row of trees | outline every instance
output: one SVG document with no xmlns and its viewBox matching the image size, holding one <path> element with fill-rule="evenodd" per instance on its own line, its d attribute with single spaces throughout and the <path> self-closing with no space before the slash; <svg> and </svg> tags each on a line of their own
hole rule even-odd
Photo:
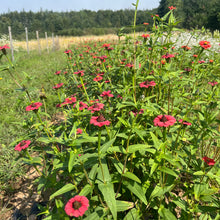
<svg viewBox="0 0 220 220">
<path fill-rule="evenodd" d="M 0 15 L 0 34 L 8 34 L 8 26 L 11 26 L 13 35 L 17 39 L 25 39 L 25 34 L 24 30 L 26 26 L 29 31 L 29 38 L 36 38 L 36 30 L 40 32 L 40 37 L 43 37 L 45 31 L 49 34 L 53 33 L 57 35 L 75 36 L 96 34 L 96 35 L 112 33 L 117 33 L 119 29 L 125 26 L 124 32 L 128 32 L 132 30 L 131 26 L 132 26 L 134 14 L 134 10 L 121 10 L 117 11 L 105 10 L 100 10 L 96 12 L 87 10 L 64 12 L 42 11 L 35 13 L 30 11 L 28 12 L 23 11 L 21 12 L 11 12 Z M 147 27 L 142 24 L 145 22 L 149 23 L 149 27 L 152 25 L 152 21 L 151 14 L 158 14 L 162 17 L 170 9 L 167 7 L 172 5 L 176 7 L 175 15 L 181 22 L 178 27 L 187 29 L 204 27 L 212 31 L 217 29 L 220 30 L 220 0 L 161 0 L 158 8 L 151 10 L 139 10 L 137 14 L 137 23 L 138 31 L 144 31 Z"/>
<path fill-rule="evenodd" d="M 188 29 L 195 28 L 200 28 L 204 27 L 212 31 L 216 30 L 220 30 L 220 1 L 218 0 L 161 0 L 158 9 L 158 14 L 161 16 L 165 15 L 169 10 L 169 8 L 168 7 L 172 5 L 176 7 L 175 14 L 177 18 L 181 21 L 180 26 L 180 27 Z"/>
<path fill-rule="evenodd" d="M 41 35 L 39 36 L 44 36 L 44 32 L 53 33 L 57 35 L 73 35 L 98 34 L 96 35 L 111 33 L 115 33 L 122 27 L 127 26 L 131 26 L 133 22 L 134 10 L 121 10 L 117 11 L 105 10 L 100 10 L 96 12 L 88 10 L 82 10 L 78 12 L 74 11 L 68 12 L 62 12 L 42 11 L 35 13 L 30 11 L 28 12 L 23 11 L 19 13 L 20 12 L 12 12 L 0 15 L 0 34 L 4 34 L 8 33 L 8 26 L 12 26 L 13 36 L 18 39 L 24 39 L 25 35 L 24 30 L 26 26 L 29 31 L 29 38 L 36 37 L 35 31 L 38 30 Z M 152 22 L 151 14 L 156 12 L 156 10 L 152 11 L 145 11 L 139 10 L 137 17 L 137 24 L 142 24 L 145 22 Z M 141 25 L 140 30 L 144 30 L 143 25 Z"/>
</svg>

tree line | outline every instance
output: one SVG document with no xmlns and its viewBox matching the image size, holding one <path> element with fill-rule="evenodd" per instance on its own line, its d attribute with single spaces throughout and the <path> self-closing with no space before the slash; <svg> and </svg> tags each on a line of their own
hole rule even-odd
<svg viewBox="0 0 220 220">
<path fill-rule="evenodd" d="M 25 39 L 25 27 L 27 27 L 29 32 L 29 39 L 36 38 L 36 31 L 39 31 L 40 37 L 44 37 L 45 31 L 49 35 L 53 33 L 56 35 L 71 36 L 94 35 L 112 34 L 111 33 L 117 34 L 122 27 L 125 27 L 122 32 L 127 33 L 132 31 L 132 27 L 134 14 L 134 10 L 125 9 L 127 10 L 120 10 L 116 11 L 108 10 L 100 10 L 96 12 L 89 10 L 62 12 L 45 11 L 41 10 L 38 12 L 26 11 L 17 12 L 17 11 L 5 13 L 0 15 L 0 34 L 8 34 L 8 26 L 11 26 L 13 37 L 18 40 Z M 178 20 L 180 20 L 179 28 L 185 28 L 187 29 L 204 27 L 212 31 L 217 29 L 220 30 L 220 0 L 161 0 L 158 8 L 151 10 L 138 10 L 137 17 L 137 31 L 143 31 L 149 28 L 153 24 L 152 14 L 157 14 L 161 17 L 169 11 L 168 7 L 172 5 L 176 7 L 174 13 Z M 142 24 L 144 23 L 149 23 L 148 26 Z"/>
</svg>

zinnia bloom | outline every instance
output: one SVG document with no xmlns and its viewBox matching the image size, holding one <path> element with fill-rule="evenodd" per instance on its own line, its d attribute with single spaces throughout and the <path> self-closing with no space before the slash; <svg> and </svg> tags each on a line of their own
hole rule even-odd
<svg viewBox="0 0 220 220">
<path fill-rule="evenodd" d="M 86 108 L 88 108 L 88 105 L 86 103 L 80 102 L 79 103 L 79 110 L 81 111 Z M 77 106 L 76 105 L 75 103 L 73 107 Z"/>
<path fill-rule="evenodd" d="M 35 102 L 37 103 L 32 103 L 32 104 L 26 107 L 26 111 L 38 110 L 39 107 L 43 105 L 42 104 L 41 102 Z"/>
<path fill-rule="evenodd" d="M 202 159 L 207 165 L 212 166 L 216 163 L 214 160 L 214 159 L 209 158 L 205 156 L 205 157 L 202 158 Z"/>
<path fill-rule="evenodd" d="M 88 110 L 91 110 L 92 114 L 93 113 L 96 111 L 101 111 L 99 110 L 103 109 L 104 105 L 103 103 L 95 103 L 95 104 L 89 107 Z"/>
<path fill-rule="evenodd" d="M 167 7 L 170 9 L 168 10 L 173 10 L 177 8 L 173 6 Z"/>
<path fill-rule="evenodd" d="M 53 74 L 58 75 L 62 72 L 61 71 L 57 71 Z"/>
<path fill-rule="evenodd" d="M 53 89 L 57 89 L 63 86 L 64 83 L 58 83 L 60 84 L 56 84 L 53 88 Z"/>
<path fill-rule="evenodd" d="M 10 49 L 10 48 L 7 44 L 3 46 L 0 46 L 0 49 L 5 56 L 7 54 L 6 49 Z"/>
<path fill-rule="evenodd" d="M 105 125 L 110 125 L 111 122 L 105 119 L 103 115 L 101 114 L 98 116 L 93 116 L 90 121 L 90 124 L 95 124 L 93 125 L 101 127 Z"/>
<path fill-rule="evenodd" d="M 89 206 L 89 202 L 87 198 L 84 196 L 80 196 L 78 195 L 74 197 L 69 200 L 65 206 L 65 211 L 67 215 L 75 217 L 83 216 L 86 211 L 87 211 Z"/>
<path fill-rule="evenodd" d="M 144 38 L 145 38 L 145 39 L 150 37 L 150 35 L 148 34 L 144 34 L 140 36 Z"/>
<path fill-rule="evenodd" d="M 213 82 L 208 82 L 208 84 L 211 84 L 209 85 L 214 86 L 218 84 L 218 82 L 216 81 L 211 81 Z"/>
<path fill-rule="evenodd" d="M 181 124 L 189 126 L 192 125 L 190 122 L 184 121 L 182 120 L 184 119 L 180 119 L 179 121 Z"/>
<path fill-rule="evenodd" d="M 76 129 L 76 134 L 82 134 L 83 130 L 79 128 Z"/>
<path fill-rule="evenodd" d="M 145 81 L 139 84 L 139 85 L 142 89 L 144 87 L 145 88 L 152 87 L 156 85 L 157 84 L 153 81 L 148 82 L 150 81 Z"/>
<path fill-rule="evenodd" d="M 206 41 L 200 41 L 199 43 L 202 48 L 207 49 L 211 47 L 210 42 Z"/>
<path fill-rule="evenodd" d="M 80 70 L 79 72 L 79 70 L 76 72 L 73 73 L 78 75 L 81 76 L 85 75 L 84 74 L 84 70 Z"/>
<path fill-rule="evenodd" d="M 71 98 L 66 98 L 65 100 L 61 105 L 63 106 L 69 104 L 75 103 L 76 102 L 76 98 L 74 97 L 69 97 Z"/>
<path fill-rule="evenodd" d="M 20 151 L 24 149 L 28 148 L 29 144 L 30 146 L 31 141 L 29 140 L 25 140 L 21 141 L 18 145 L 16 145 L 14 149 L 17 151 Z"/>
<path fill-rule="evenodd" d="M 97 81 L 97 82 L 102 80 L 104 78 L 102 76 L 98 76 L 94 78 L 93 81 Z"/>
<path fill-rule="evenodd" d="M 163 127 L 167 127 L 173 125 L 176 121 L 176 120 L 173 116 L 167 115 L 161 115 L 157 116 L 154 120 L 154 122 L 153 120 L 155 126 Z"/>
<path fill-rule="evenodd" d="M 107 97 L 114 97 L 114 95 L 109 93 L 111 93 L 110 89 L 109 91 L 105 91 L 101 93 L 103 94 L 99 95 L 104 98 Z"/>
</svg>

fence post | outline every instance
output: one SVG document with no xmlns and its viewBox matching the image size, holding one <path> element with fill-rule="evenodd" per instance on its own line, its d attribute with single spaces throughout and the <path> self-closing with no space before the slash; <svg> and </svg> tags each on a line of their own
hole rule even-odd
<svg viewBox="0 0 220 220">
<path fill-rule="evenodd" d="M 56 48 L 58 51 L 60 47 L 59 42 L 59 38 L 57 34 L 56 37 Z"/>
<path fill-rule="evenodd" d="M 54 37 L 54 33 L 52 33 L 52 48 L 54 52 L 55 50 L 55 44 Z"/>
<path fill-rule="evenodd" d="M 48 54 L 49 53 L 49 49 L 48 42 L 47 32 L 45 32 L 46 44 Z"/>
<path fill-rule="evenodd" d="M 12 57 L 12 61 L 14 61 L 14 51 L 12 38 L 11 27 L 12 26 L 8 26 L 9 36 L 10 41 L 11 53 Z"/>
<path fill-rule="evenodd" d="M 39 35 L 38 31 L 36 31 L 36 35 L 38 43 L 39 54 L 41 55 L 41 49 L 40 44 Z"/>
<path fill-rule="evenodd" d="M 26 37 L 27 51 L 28 55 L 29 53 L 29 49 L 28 36 L 28 30 L 26 26 L 25 29 Z"/>
</svg>

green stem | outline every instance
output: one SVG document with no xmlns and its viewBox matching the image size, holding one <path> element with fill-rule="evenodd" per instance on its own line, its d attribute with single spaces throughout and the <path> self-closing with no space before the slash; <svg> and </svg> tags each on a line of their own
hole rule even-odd
<svg viewBox="0 0 220 220">
<path fill-rule="evenodd" d="M 86 93 L 87 102 L 89 102 L 89 98 L 84 85 L 82 77 L 80 75 L 80 79 L 85 95 Z"/>
<path fill-rule="evenodd" d="M 101 161 L 101 152 L 100 148 L 101 144 L 101 129 L 99 129 L 98 138 L 98 158 L 101 170 L 103 178 L 103 182 L 105 183 L 104 172 L 103 167 Z"/>
</svg>

